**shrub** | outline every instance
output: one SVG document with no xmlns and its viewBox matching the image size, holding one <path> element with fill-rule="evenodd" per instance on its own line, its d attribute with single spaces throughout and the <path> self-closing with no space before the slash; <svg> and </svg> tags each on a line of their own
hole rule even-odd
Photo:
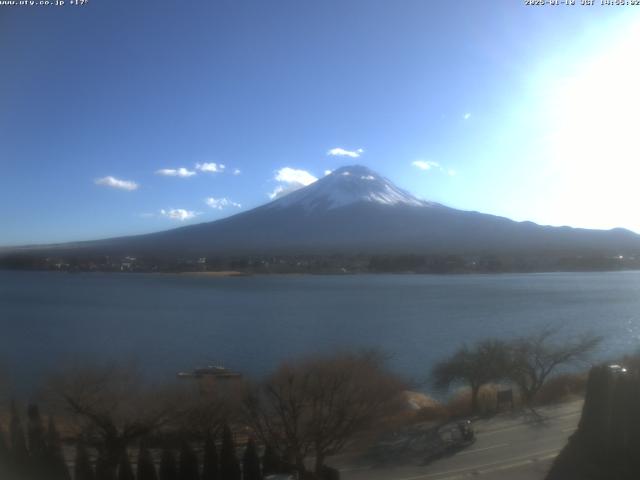
<svg viewBox="0 0 640 480">
<path fill-rule="evenodd" d="M 458 390 L 446 405 L 446 410 L 449 417 L 464 417 L 473 415 L 471 397 L 471 390 L 467 388 Z M 496 412 L 497 392 L 500 386 L 492 384 L 482 386 L 478 392 L 477 405 L 477 413 L 481 415 L 488 415 Z"/>
<path fill-rule="evenodd" d="M 551 404 L 565 401 L 574 397 L 584 394 L 586 386 L 587 377 L 587 373 L 575 373 L 571 374 L 564 374 L 553 377 L 541 388 L 536 398 L 536 404 L 541 405 Z"/>
</svg>

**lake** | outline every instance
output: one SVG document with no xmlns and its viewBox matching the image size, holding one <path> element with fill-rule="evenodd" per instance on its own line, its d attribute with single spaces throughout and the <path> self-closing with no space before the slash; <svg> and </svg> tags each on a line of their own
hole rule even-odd
<svg viewBox="0 0 640 480">
<path fill-rule="evenodd" d="M 18 391 L 33 388 L 46 372 L 70 363 L 134 359 L 145 373 L 154 379 L 173 378 L 177 372 L 212 362 L 223 364 L 257 378 L 274 368 L 281 360 L 313 352 L 356 347 L 380 347 L 391 355 L 391 368 L 419 382 L 425 379 L 431 366 L 464 343 L 488 337 L 510 337 L 531 332 L 545 326 L 562 326 L 562 335 L 570 337 L 589 330 L 607 336 L 598 354 L 601 359 L 636 350 L 640 344 L 640 272 L 473 275 L 396 275 L 205 277 L 184 275 L 30 272 L 0 271 L 0 364 L 9 372 Z"/>
</svg>

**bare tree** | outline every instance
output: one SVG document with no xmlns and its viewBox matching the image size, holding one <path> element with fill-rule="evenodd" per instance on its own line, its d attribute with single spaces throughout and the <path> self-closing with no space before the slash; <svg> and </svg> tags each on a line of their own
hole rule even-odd
<svg viewBox="0 0 640 480">
<path fill-rule="evenodd" d="M 112 475 L 128 445 L 134 440 L 146 435 L 166 424 L 181 412 L 179 395 L 172 391 L 150 387 L 143 382 L 136 369 L 130 366 L 116 365 L 92 366 L 71 370 L 57 376 L 52 383 L 52 390 L 72 417 L 82 434 L 87 438 L 93 438 L 98 447 L 106 469 Z"/>
<path fill-rule="evenodd" d="M 474 413 L 478 411 L 478 394 L 481 387 L 489 382 L 498 381 L 507 376 L 509 357 L 509 347 L 505 342 L 497 340 L 484 340 L 471 347 L 464 345 L 448 359 L 436 364 L 431 373 L 432 381 L 437 388 L 449 388 L 452 384 L 459 383 L 469 385 L 471 392 L 471 408 Z"/>
<path fill-rule="evenodd" d="M 510 345 L 510 353 L 509 377 L 519 388 L 525 404 L 530 407 L 537 394 L 551 374 L 561 366 L 584 361 L 600 343 L 602 338 L 589 333 L 573 340 L 564 340 L 560 341 L 556 339 L 557 329 L 545 328 L 539 333 L 514 340 Z"/>
<path fill-rule="evenodd" d="M 204 440 L 219 433 L 225 424 L 231 424 L 239 420 L 242 414 L 242 403 L 247 387 L 244 381 L 234 379 L 230 380 L 210 379 L 207 388 L 202 388 L 201 384 L 195 383 L 183 385 L 183 414 L 180 419 L 179 429 L 183 430 L 188 436 Z"/>
<path fill-rule="evenodd" d="M 399 393 L 403 390 L 402 382 L 385 368 L 383 356 L 376 352 L 364 352 L 356 354 L 347 353 L 309 358 L 295 364 L 285 363 L 261 385 L 252 390 L 247 396 L 245 403 L 248 421 L 261 440 L 272 448 L 282 458 L 287 460 L 301 476 L 306 473 L 305 460 L 312 454 L 315 458 L 315 473 L 320 472 L 327 456 L 339 453 L 356 434 L 371 426 L 374 422 L 392 411 Z"/>
</svg>

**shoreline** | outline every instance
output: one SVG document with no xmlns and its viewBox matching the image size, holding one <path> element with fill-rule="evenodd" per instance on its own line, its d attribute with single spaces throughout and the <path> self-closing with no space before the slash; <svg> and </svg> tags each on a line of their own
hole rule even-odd
<svg viewBox="0 0 640 480">
<path fill-rule="evenodd" d="M 229 270 L 227 271 L 209 271 L 193 272 L 189 271 L 179 272 L 156 272 L 162 274 L 170 274 L 203 277 L 242 277 L 253 276 L 254 274 L 239 271 Z M 129 273 L 127 272 L 119 272 L 122 273 Z M 144 271 L 139 273 L 145 273 Z"/>
<path fill-rule="evenodd" d="M 433 272 L 400 271 L 392 272 L 368 272 L 364 271 L 340 272 L 245 272 L 234 270 L 208 271 L 143 271 L 93 270 L 68 270 L 46 269 L 28 269 L 0 268 L 0 272 L 42 272 L 72 274 L 127 274 L 158 275 L 175 275 L 201 277 L 244 277 L 267 276 L 394 276 L 489 276 L 516 275 L 530 275 L 608 273 L 629 273 L 640 272 L 640 269 L 576 270 L 550 270 L 528 271 L 498 271 L 490 272 L 470 271 L 437 273 Z"/>
</svg>

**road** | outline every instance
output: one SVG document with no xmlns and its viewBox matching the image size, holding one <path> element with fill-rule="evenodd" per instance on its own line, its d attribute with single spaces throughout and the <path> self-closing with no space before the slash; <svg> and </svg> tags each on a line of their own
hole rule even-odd
<svg viewBox="0 0 640 480">
<path fill-rule="evenodd" d="M 545 418 L 542 422 L 536 422 L 528 415 L 522 413 L 498 415 L 488 420 L 479 420 L 474 423 L 477 440 L 472 446 L 449 457 L 421 466 L 417 460 L 414 465 L 388 466 L 383 467 L 364 464 L 359 464 L 357 459 L 342 459 L 339 464 L 333 464 L 340 468 L 342 480 L 449 480 L 473 478 L 479 477 L 488 480 L 543 480 L 553 460 L 566 443 L 568 438 L 575 429 L 579 420 L 582 406 L 581 401 L 539 409 L 540 414 Z"/>
</svg>

